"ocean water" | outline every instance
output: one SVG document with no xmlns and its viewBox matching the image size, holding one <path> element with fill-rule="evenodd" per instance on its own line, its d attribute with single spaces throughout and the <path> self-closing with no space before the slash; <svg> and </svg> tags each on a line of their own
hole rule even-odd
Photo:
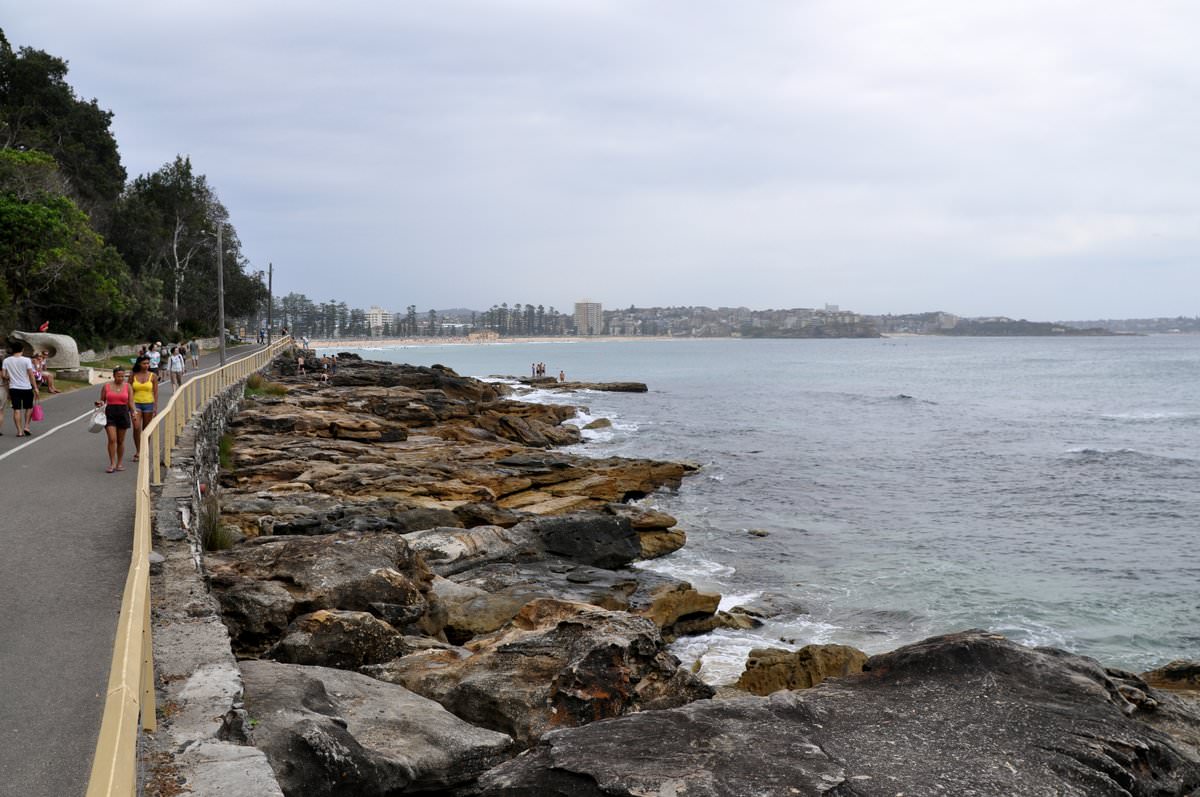
<svg viewBox="0 0 1200 797">
<path fill-rule="evenodd" d="M 676 492 L 659 492 L 644 501 L 676 516 L 689 536 L 687 548 L 645 566 L 723 593 L 723 607 L 769 600 L 781 613 L 753 633 L 722 631 L 677 642 L 673 651 L 715 684 L 735 680 L 751 647 L 840 642 L 877 653 L 935 634 L 976 627 L 996 631 L 1027 645 L 1051 645 L 1095 657 L 1107 665 L 1142 671 L 1176 658 L 1200 658 L 1200 336 L 969 339 L 901 337 L 872 340 L 645 340 L 415 347 L 358 352 L 367 358 L 449 366 L 466 376 L 527 375 L 534 360 L 579 381 L 639 380 L 651 386 L 648 394 L 536 392 L 528 399 L 582 404 L 580 423 L 602 416 L 614 421 L 613 429 L 587 433 L 583 453 L 691 460 L 704 466 Z"/>
</svg>

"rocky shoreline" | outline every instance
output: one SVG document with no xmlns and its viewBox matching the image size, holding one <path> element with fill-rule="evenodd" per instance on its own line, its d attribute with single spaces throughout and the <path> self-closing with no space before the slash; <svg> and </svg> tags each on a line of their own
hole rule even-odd
<svg viewBox="0 0 1200 797">
<path fill-rule="evenodd" d="M 1022 648 L 981 630 L 943 636 L 872 658 L 843 645 L 754 651 L 736 688 L 716 689 L 685 668 L 665 647 L 675 636 L 759 624 L 754 607 L 720 613 L 720 596 L 629 565 L 678 550 L 687 540 L 673 518 L 635 503 L 661 489 L 678 489 L 695 466 L 685 463 L 580 456 L 555 449 L 581 441 L 573 407 L 515 402 L 506 386 L 461 377 L 448 369 L 373 363 L 344 355 L 327 384 L 297 373 L 288 359 L 274 364 L 277 389 L 252 392 L 230 427 L 228 458 L 219 485 L 221 535 L 232 546 L 205 554 L 204 566 L 243 673 L 244 706 L 226 715 L 221 736 L 263 750 L 285 795 L 600 795 L 1189 794 L 1200 788 L 1200 712 L 1194 699 L 1198 668 L 1185 663 L 1144 678 L 1060 651 Z"/>
</svg>

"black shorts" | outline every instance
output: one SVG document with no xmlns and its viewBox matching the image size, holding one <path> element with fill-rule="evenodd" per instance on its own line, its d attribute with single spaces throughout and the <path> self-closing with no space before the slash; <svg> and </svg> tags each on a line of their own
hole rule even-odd
<svg viewBox="0 0 1200 797">
<path fill-rule="evenodd" d="M 128 405 L 107 405 L 105 411 L 107 425 L 119 429 L 129 429 L 131 426 L 131 417 Z"/>
<path fill-rule="evenodd" d="M 8 390 L 12 409 L 17 410 L 25 410 L 32 409 L 34 402 L 34 393 L 32 388 L 26 389 L 11 388 Z"/>
</svg>

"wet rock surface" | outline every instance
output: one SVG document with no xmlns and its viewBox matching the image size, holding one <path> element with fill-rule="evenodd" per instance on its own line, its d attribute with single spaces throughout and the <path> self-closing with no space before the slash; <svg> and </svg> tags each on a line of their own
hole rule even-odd
<svg viewBox="0 0 1200 797">
<path fill-rule="evenodd" d="M 669 711 L 647 712 L 607 722 L 548 734 L 526 755 L 498 766 L 480 779 L 479 794 L 497 797 L 677 794 L 728 797 L 747 795 L 828 794 L 891 797 L 898 794 L 1045 795 L 1189 795 L 1200 786 L 1200 750 L 1183 736 L 1162 731 L 1152 723 L 1164 711 L 1183 727 L 1196 727 L 1200 717 L 1186 714 L 1089 659 L 1054 650 L 1023 648 L 994 635 L 976 631 L 933 638 L 868 660 L 863 674 L 824 682 L 812 690 L 779 692 L 769 697 L 697 702 Z M 1134 688 L 1146 698 L 1133 702 L 1122 692 Z"/>
</svg>

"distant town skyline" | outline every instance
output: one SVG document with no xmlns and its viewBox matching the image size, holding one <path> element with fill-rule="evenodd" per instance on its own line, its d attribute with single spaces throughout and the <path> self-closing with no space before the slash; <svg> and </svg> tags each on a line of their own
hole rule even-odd
<svg viewBox="0 0 1200 797">
<path fill-rule="evenodd" d="M 926 0 L 915 4 L 769 0 L 749 8 L 669 0 L 647 5 L 598 0 L 551 4 L 522 0 L 328 4 L 298 0 L 282 15 L 276 6 L 216 0 L 203 6 L 65 1 L 14 6 L 2 23 L 12 46 L 41 48 L 70 61 L 70 85 L 114 114 L 113 127 L 131 178 L 186 153 L 220 194 L 254 270 L 274 262 L 276 289 L 366 306 L 392 294 L 424 307 L 490 304 L 496 296 L 537 296 L 567 312 L 580 294 L 608 306 L 719 305 L 759 307 L 837 304 L 871 314 L 942 309 L 964 315 L 1052 319 L 1191 315 L 1200 312 L 1200 156 L 1192 132 L 1200 127 L 1200 52 L 1193 43 L 1200 7 L 1186 4 Z"/>
</svg>

